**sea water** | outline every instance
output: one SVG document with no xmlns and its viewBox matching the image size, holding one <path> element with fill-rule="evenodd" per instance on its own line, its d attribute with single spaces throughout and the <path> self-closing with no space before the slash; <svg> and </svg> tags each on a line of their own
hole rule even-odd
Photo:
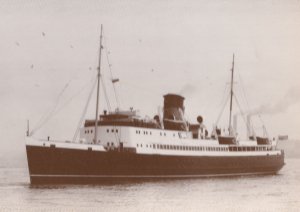
<svg viewBox="0 0 300 212">
<path fill-rule="evenodd" d="M 0 211 L 300 211 L 300 159 L 287 158 L 285 167 L 276 175 L 269 175 L 215 178 L 182 179 L 129 182 L 115 184 L 97 185 L 61 185 L 39 186 L 31 186 L 29 182 L 29 177 L 28 170 L 26 166 L 15 168 L 0 163 Z"/>
</svg>

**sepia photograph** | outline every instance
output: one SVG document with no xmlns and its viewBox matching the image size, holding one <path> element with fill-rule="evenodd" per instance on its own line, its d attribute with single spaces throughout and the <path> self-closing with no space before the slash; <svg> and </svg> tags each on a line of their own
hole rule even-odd
<svg viewBox="0 0 300 212">
<path fill-rule="evenodd" d="M 0 211 L 219 211 L 288 211 L 299 211 L 300 203 L 300 0 L 254 0 L 250 1 L 222 0 L 155 0 L 151 1 L 139 0 L 50 0 L 0 0 L 0 134 L 2 138 L 0 150 Z"/>
</svg>

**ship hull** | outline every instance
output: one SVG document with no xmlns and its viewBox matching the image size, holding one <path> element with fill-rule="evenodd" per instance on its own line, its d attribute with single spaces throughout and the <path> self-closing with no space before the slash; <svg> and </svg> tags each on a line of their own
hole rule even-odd
<svg viewBox="0 0 300 212">
<path fill-rule="evenodd" d="M 26 147 L 31 184 L 63 184 L 67 183 L 82 184 L 92 184 L 116 182 L 120 180 L 141 179 L 178 178 L 188 178 L 218 176 L 227 176 L 257 174 L 274 174 L 278 172 L 284 164 L 284 154 L 277 155 L 255 156 L 176 156 L 137 154 L 132 152 L 107 151 L 98 151 L 62 148 L 56 148 L 37 146 L 27 146 Z"/>
</svg>

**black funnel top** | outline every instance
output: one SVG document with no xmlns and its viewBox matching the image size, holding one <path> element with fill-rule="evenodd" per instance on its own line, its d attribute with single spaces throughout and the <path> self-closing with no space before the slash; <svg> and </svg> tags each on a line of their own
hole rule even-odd
<svg viewBox="0 0 300 212">
<path fill-rule="evenodd" d="M 181 108 L 183 112 L 184 111 L 183 100 L 184 102 L 184 97 L 180 96 L 181 95 L 171 94 L 167 94 L 165 95 L 164 96 L 164 107 L 165 109 L 170 108 Z"/>
</svg>

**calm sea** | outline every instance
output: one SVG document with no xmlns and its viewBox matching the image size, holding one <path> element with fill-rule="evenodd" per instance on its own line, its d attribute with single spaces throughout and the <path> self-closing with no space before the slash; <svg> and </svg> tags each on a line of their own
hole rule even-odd
<svg viewBox="0 0 300 212">
<path fill-rule="evenodd" d="M 260 176 L 229 177 L 223 178 L 209 178 L 181 180 L 165 180 L 141 182 L 129 182 L 121 184 L 92 186 L 88 185 L 41 186 L 37 187 L 30 186 L 27 168 L 10 168 L 0 165 L 0 211 L 114 211 L 300 211 L 300 159 L 295 159 L 287 158 L 285 166 L 278 175 Z"/>
</svg>

